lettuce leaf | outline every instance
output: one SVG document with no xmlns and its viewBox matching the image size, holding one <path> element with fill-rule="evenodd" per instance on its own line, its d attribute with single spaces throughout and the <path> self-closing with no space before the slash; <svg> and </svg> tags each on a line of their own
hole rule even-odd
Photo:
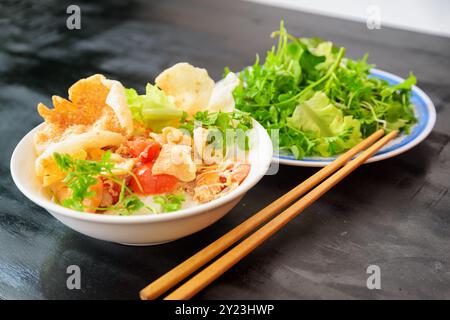
<svg viewBox="0 0 450 320">
<path fill-rule="evenodd" d="M 353 146 L 361 141 L 360 122 L 351 116 L 344 116 L 343 112 L 336 107 L 329 99 L 325 93 L 318 91 L 309 99 L 303 102 L 296 107 L 291 117 L 287 119 L 287 125 L 294 129 L 308 133 L 315 141 L 315 151 L 322 156 L 327 157 L 343 151 Z"/>
<path fill-rule="evenodd" d="M 133 89 L 125 89 L 128 104 L 132 114 L 133 118 L 147 128 L 158 131 L 164 127 L 178 122 L 183 116 L 183 111 L 176 108 L 174 103 L 171 97 L 167 95 L 161 90 L 155 86 L 147 83 L 145 95 L 140 95 Z"/>
</svg>

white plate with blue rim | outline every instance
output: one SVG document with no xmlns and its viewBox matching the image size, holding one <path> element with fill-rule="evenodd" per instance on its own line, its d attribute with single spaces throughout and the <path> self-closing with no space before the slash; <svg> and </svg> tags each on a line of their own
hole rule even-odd
<svg viewBox="0 0 450 320">
<path fill-rule="evenodd" d="M 376 154 L 365 162 L 368 163 L 382 160 L 396 156 L 409 150 L 424 140 L 433 129 L 436 119 L 436 113 L 434 105 L 429 96 L 416 86 L 413 85 L 411 93 L 411 102 L 414 106 L 414 110 L 417 122 L 411 129 L 410 134 L 401 134 L 382 148 Z M 295 157 L 290 155 L 274 155 L 273 160 L 282 164 L 294 166 L 315 167 L 324 167 L 336 159 L 336 157 L 307 157 L 300 159 L 295 159 Z M 403 78 L 381 70 L 375 69 L 371 69 L 371 76 L 384 80 L 393 85 L 403 82 Z"/>
</svg>

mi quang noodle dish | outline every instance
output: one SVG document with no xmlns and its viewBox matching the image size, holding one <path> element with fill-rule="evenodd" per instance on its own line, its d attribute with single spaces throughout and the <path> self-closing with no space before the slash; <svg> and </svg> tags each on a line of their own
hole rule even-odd
<svg viewBox="0 0 450 320">
<path fill-rule="evenodd" d="M 161 73 L 155 80 L 155 84 L 147 84 L 144 94 L 127 88 L 118 81 L 110 80 L 99 74 L 80 80 L 69 88 L 68 99 L 57 96 L 52 97 L 53 108 L 49 108 L 42 103 L 38 104 L 38 111 L 45 121 L 35 136 L 34 144 L 36 149 L 35 172 L 43 187 L 57 204 L 88 213 L 124 215 L 170 212 L 212 201 L 227 194 L 239 186 L 246 178 L 251 168 L 246 157 L 249 147 L 247 133 L 252 127 L 252 119 L 248 114 L 234 109 L 233 91 L 239 84 L 239 79 L 232 72 L 216 84 L 209 76 L 205 69 L 197 68 L 187 63 L 179 63 Z"/>
</svg>

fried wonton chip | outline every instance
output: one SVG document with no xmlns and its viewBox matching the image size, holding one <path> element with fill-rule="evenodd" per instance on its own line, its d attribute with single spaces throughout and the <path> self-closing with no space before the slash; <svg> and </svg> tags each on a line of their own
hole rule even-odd
<svg viewBox="0 0 450 320">
<path fill-rule="evenodd" d="M 167 94 L 173 97 L 177 108 L 184 110 L 190 115 L 194 114 L 198 111 L 203 110 L 207 107 L 214 87 L 214 82 L 209 76 L 206 70 L 201 68 L 197 68 L 187 63 L 179 63 L 162 72 L 155 80 L 156 85 Z"/>
</svg>

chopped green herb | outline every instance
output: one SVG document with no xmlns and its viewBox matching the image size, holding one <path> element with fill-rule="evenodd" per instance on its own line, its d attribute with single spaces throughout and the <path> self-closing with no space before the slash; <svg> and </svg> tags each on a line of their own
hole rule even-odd
<svg viewBox="0 0 450 320">
<path fill-rule="evenodd" d="M 161 209 L 161 212 L 171 212 L 176 211 L 181 209 L 182 204 L 185 200 L 185 196 L 182 194 L 177 195 L 173 194 L 168 194 L 166 195 L 154 196 L 153 199 L 154 202 L 160 205 Z"/>
<path fill-rule="evenodd" d="M 251 116 L 247 113 L 237 110 L 231 112 L 223 112 L 221 111 L 217 112 L 201 111 L 196 113 L 191 120 L 185 119 L 181 123 L 181 128 L 185 129 L 192 135 L 195 126 L 198 125 L 209 130 L 209 134 L 208 143 L 222 144 L 218 147 L 226 146 L 236 140 L 240 149 L 248 150 L 249 146 L 248 138 L 246 135 L 244 139 L 235 139 L 237 132 L 244 134 L 253 127 Z M 218 136 L 222 137 L 220 141 L 211 141 Z M 215 131 L 221 134 L 219 135 L 215 135 Z"/>
<path fill-rule="evenodd" d="M 155 209 L 145 204 L 137 195 L 133 193 L 131 189 L 126 186 L 125 179 L 117 177 L 113 174 L 112 170 L 116 164 L 110 161 L 111 152 L 107 150 L 100 161 L 96 161 L 79 159 L 75 159 L 67 154 L 54 153 L 53 158 L 60 169 L 67 174 L 63 182 L 72 192 L 70 198 L 64 199 L 61 204 L 67 207 L 81 211 L 85 209 L 89 209 L 99 211 L 117 210 L 122 215 L 128 215 L 145 207 L 154 213 Z M 100 182 L 98 177 L 103 177 L 121 185 L 121 188 L 118 201 L 115 205 L 108 207 L 94 208 L 88 207 L 83 204 L 84 199 L 94 196 L 94 191 L 90 191 L 90 187 Z"/>
<path fill-rule="evenodd" d="M 129 215 L 133 212 L 137 211 L 145 206 L 144 202 L 137 196 L 137 195 L 133 194 L 120 201 L 119 201 L 118 205 L 115 206 L 115 209 L 117 209 L 121 211 L 121 215 Z"/>
<path fill-rule="evenodd" d="M 86 207 L 82 203 L 85 198 L 95 196 L 94 192 L 89 188 L 99 182 L 98 177 L 101 175 L 112 174 L 111 170 L 113 169 L 114 163 L 110 161 L 111 152 L 107 150 L 100 161 L 96 161 L 76 159 L 67 154 L 54 153 L 53 158 L 60 169 L 67 174 L 66 178 L 62 182 L 70 188 L 72 192 L 71 197 L 62 201 L 62 205 L 78 210 L 82 210 Z"/>
</svg>

